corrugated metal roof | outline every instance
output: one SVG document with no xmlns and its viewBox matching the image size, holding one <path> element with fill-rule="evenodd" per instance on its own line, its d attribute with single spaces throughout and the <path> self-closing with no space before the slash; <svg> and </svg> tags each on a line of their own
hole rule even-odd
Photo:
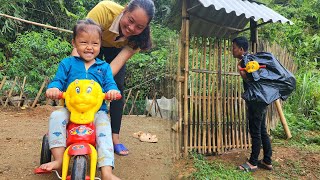
<svg viewBox="0 0 320 180">
<path fill-rule="evenodd" d="M 252 1 L 244 0 L 191 0 L 187 10 L 187 11 L 190 16 L 190 28 L 189 30 L 192 35 L 198 36 L 213 37 L 211 36 L 220 37 L 230 37 L 235 36 L 237 32 L 243 30 L 250 20 L 259 21 L 276 23 L 277 22 L 283 23 L 294 24 L 292 22 L 283 16 L 271 9 L 267 7 L 263 4 Z"/>
</svg>

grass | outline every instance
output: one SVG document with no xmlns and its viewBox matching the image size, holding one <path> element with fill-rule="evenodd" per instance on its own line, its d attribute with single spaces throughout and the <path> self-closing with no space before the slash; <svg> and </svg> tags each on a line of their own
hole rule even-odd
<svg viewBox="0 0 320 180">
<path fill-rule="evenodd" d="M 210 162 L 205 159 L 204 156 L 196 153 L 190 153 L 193 158 L 195 171 L 187 178 L 194 179 L 201 179 L 206 180 L 219 179 L 223 180 L 228 179 L 236 180 L 242 180 L 253 179 L 253 178 L 250 173 L 245 173 L 238 170 L 233 166 L 225 164 L 222 162 L 218 161 Z"/>
</svg>

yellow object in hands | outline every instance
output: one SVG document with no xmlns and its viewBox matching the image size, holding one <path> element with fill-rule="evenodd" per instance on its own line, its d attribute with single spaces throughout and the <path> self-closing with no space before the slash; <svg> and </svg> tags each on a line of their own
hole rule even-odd
<svg viewBox="0 0 320 180">
<path fill-rule="evenodd" d="M 256 71 L 260 69 L 261 68 L 266 68 L 266 65 L 258 65 L 260 64 L 256 61 L 249 61 L 246 66 L 245 68 L 240 68 L 240 71 L 243 71 L 244 70 L 248 72 L 249 73 L 255 72 Z"/>
<path fill-rule="evenodd" d="M 104 99 L 105 95 L 102 91 L 102 89 L 100 85 L 96 82 L 92 80 L 75 80 L 75 81 L 71 83 L 68 87 L 66 92 L 62 93 L 65 100 L 67 108 L 71 112 L 70 115 L 70 121 L 77 124 L 87 124 L 94 121 L 94 116 L 95 114 L 100 108 Z"/>
</svg>

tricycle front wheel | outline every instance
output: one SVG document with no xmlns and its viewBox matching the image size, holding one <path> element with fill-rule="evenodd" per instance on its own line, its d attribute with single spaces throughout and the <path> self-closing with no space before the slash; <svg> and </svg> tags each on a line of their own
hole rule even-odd
<svg viewBox="0 0 320 180">
<path fill-rule="evenodd" d="M 73 165 L 72 169 L 71 180 L 84 180 L 86 179 L 87 163 L 87 158 L 85 156 L 81 155 L 79 156 L 75 156 L 74 159 Z"/>
</svg>

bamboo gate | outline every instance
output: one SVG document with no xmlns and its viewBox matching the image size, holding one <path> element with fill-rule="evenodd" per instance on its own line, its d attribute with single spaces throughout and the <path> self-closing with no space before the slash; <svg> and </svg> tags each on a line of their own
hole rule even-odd
<svg viewBox="0 0 320 180">
<path fill-rule="evenodd" d="M 232 45 L 230 39 L 217 39 L 211 38 L 193 37 L 190 41 L 190 48 L 187 55 L 189 59 L 184 67 L 180 67 L 178 62 L 172 58 L 169 58 L 169 77 L 174 77 L 176 94 L 178 101 L 178 107 L 179 119 L 177 123 L 179 131 L 174 138 L 176 146 L 174 150 L 179 157 L 182 151 L 186 156 L 189 151 L 196 151 L 202 154 L 219 154 L 236 148 L 245 149 L 250 148 L 251 144 L 246 117 L 246 112 L 245 101 L 240 97 L 243 92 L 242 81 L 237 69 L 237 61 L 232 55 Z M 296 67 L 293 62 L 291 57 L 286 50 L 275 44 L 272 45 L 267 42 L 260 42 L 257 47 L 257 51 L 265 51 L 273 53 L 281 63 L 285 67 L 292 72 L 296 72 Z M 267 130 L 274 128 L 278 122 L 278 114 L 276 113 L 275 104 L 270 104 L 267 115 Z M 180 51 L 178 59 L 183 55 Z M 183 72 L 178 70 L 183 68 Z"/>
</svg>

